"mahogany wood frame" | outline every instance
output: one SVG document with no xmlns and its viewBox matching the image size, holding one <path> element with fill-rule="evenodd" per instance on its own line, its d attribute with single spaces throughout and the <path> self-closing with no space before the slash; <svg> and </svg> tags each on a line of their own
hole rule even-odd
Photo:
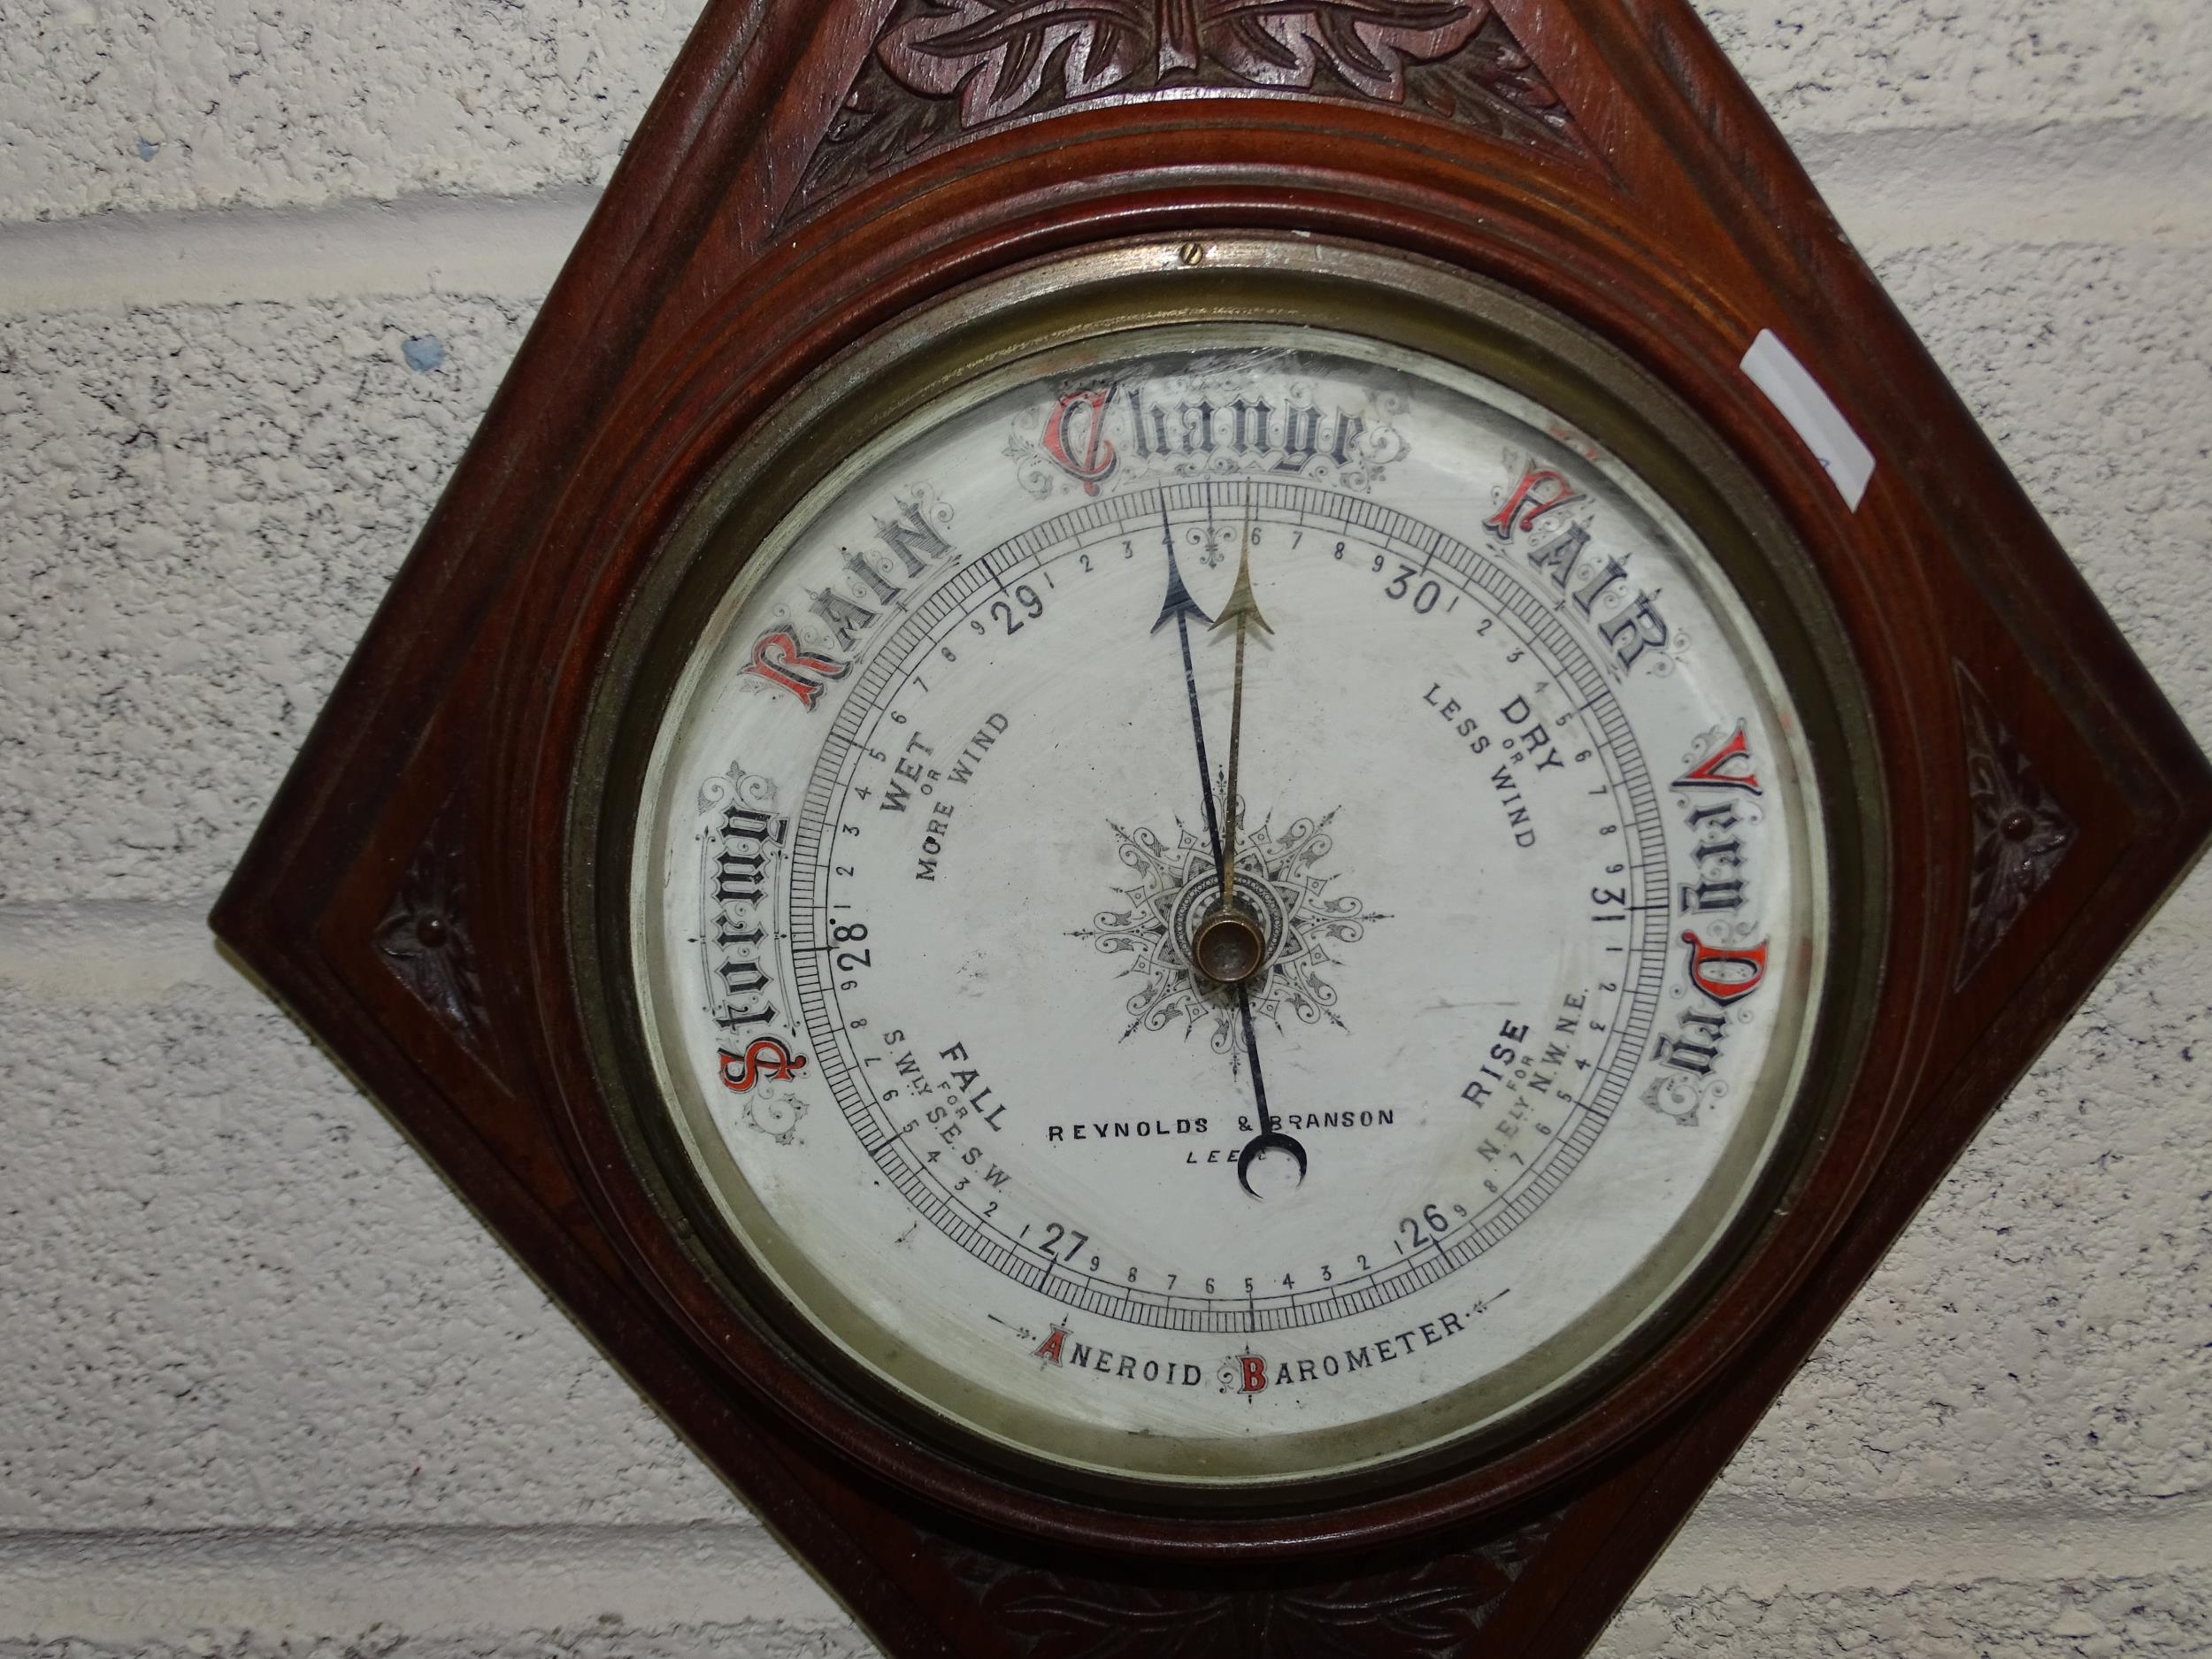
<svg viewBox="0 0 2212 1659">
<path fill-rule="evenodd" d="M 455 477 L 214 914 L 217 932 L 353 1071 L 604 1349 L 897 1655 L 1572 1655 L 1581 1653 L 1996 1102 L 2191 860 L 2212 827 L 2212 772 L 1683 0 L 1409 0 L 1395 33 L 1329 32 L 1341 0 L 1275 0 L 1273 13 L 1315 18 L 1306 85 L 1236 33 L 1240 0 L 1118 0 L 1127 28 L 1081 59 L 1064 35 L 1034 69 L 949 33 L 981 0 L 715 0 L 645 121 Z M 577 740 L 606 642 L 671 525 L 729 449 L 838 350 L 957 285 L 1102 241 L 1232 231 L 1310 231 L 1440 262 L 1537 296 L 1664 380 L 1756 475 L 1809 549 L 1868 684 L 1888 797 L 1893 882 L 1880 1004 L 1844 1124 L 1802 1201 L 1721 1295 L 1629 1385 L 1672 1402 L 1652 1422 L 1608 1395 L 1530 1447 L 1420 1488 L 1310 1514 L 1183 1517 L 1046 1497 L 960 1463 L 859 1408 L 712 1294 L 664 1232 L 613 1135 L 582 1051 L 560 868 Z M 1745 348 L 1763 327 L 1779 332 L 1877 449 L 1878 470 L 1855 512 L 1738 368 Z"/>
</svg>

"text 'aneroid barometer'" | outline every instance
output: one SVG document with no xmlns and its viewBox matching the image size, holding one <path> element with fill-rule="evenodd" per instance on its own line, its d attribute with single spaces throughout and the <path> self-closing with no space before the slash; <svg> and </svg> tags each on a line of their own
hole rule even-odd
<svg viewBox="0 0 2212 1659">
<path fill-rule="evenodd" d="M 711 7 L 216 920 L 222 932 L 366 1080 L 533 1268 L 894 1653 L 1025 1655 L 1578 1654 L 2008 1084 L 2200 845 L 2212 803 L 2201 760 L 1687 13 L 1620 4 L 902 4 Z"/>
</svg>

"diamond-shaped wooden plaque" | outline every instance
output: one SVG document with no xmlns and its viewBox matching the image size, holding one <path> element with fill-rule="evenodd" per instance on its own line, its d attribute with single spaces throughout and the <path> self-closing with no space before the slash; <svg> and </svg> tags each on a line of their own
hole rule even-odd
<svg viewBox="0 0 2212 1659">
<path fill-rule="evenodd" d="M 1994 1105 L 2198 851 L 2212 822 L 2212 773 L 1683 0 L 715 0 L 645 121 L 476 438 L 215 913 L 216 930 L 378 1097 L 505 1241 L 894 1655 L 1027 1656 L 1567 1655 L 1582 1652 Z M 1889 806 L 1887 957 L 1839 1152 L 1709 1321 L 1654 1359 L 1639 1385 L 1666 1409 L 1630 1414 L 1601 1399 L 1530 1448 L 1371 1500 L 1245 1518 L 1087 1509 L 901 1437 L 711 1300 L 618 1160 L 576 1040 L 579 988 L 565 952 L 557 849 L 586 699 L 616 619 L 706 473 L 790 388 L 867 333 L 959 285 L 1101 242 L 1233 232 L 1326 235 L 1434 260 L 1532 294 L 1658 375 L 1755 472 L 1810 552 L 1867 683 Z M 1874 472 L 1856 506 L 1741 366 L 1764 332 L 1781 337 L 1871 449 Z"/>
</svg>

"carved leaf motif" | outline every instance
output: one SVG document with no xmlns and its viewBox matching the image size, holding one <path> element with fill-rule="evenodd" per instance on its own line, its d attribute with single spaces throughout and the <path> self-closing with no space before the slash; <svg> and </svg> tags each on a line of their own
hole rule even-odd
<svg viewBox="0 0 2212 1659">
<path fill-rule="evenodd" d="M 1369 98 L 1393 103 L 1405 102 L 1407 65 L 1446 58 L 1466 44 L 1490 17 L 1488 4 L 1448 0 L 1229 0 L 1207 14 L 1200 32 L 1205 47 L 1231 73 L 1256 86 L 1310 89 L 1324 74 L 1332 74 Z"/>
<path fill-rule="evenodd" d="M 1434 62 L 1409 64 L 1406 73 L 1408 107 L 1500 136 L 1594 160 L 1564 104 L 1499 18 L 1493 14 L 1462 50 Z"/>
<path fill-rule="evenodd" d="M 940 1547 L 948 1568 L 980 1597 L 985 1617 L 1021 1655 L 1056 1659 L 1454 1659 L 1482 1627 L 1556 1524 L 1548 1517 L 1474 1549 L 1449 1553 L 1418 1566 L 1357 1576 L 1339 1584 L 1237 1587 L 1120 1584 L 1078 1574 L 1043 1571 L 949 1545 Z"/>
<path fill-rule="evenodd" d="M 1194 1659 L 1223 1652 L 1225 1632 L 1231 1628 L 1237 1598 L 1225 1594 L 1202 1599 L 1189 1593 L 1130 1586 L 1101 1597 L 1087 1581 L 1057 1578 L 1041 1573 L 1025 1573 L 1008 1582 L 1007 1594 L 986 1596 L 986 1609 L 1024 1653 L 1043 1652 L 1070 1659 Z M 1079 1585 L 1094 1594 L 1070 1593 Z"/>
<path fill-rule="evenodd" d="M 467 895 L 457 841 L 450 833 L 450 813 L 442 813 L 407 870 L 373 938 L 377 949 L 402 981 L 426 1008 L 470 1047 L 481 1050 L 485 1013 L 474 949 L 467 931 Z"/>
<path fill-rule="evenodd" d="M 2076 838 L 2076 825 L 2047 790 L 2010 731 L 1997 716 L 1981 688 L 1962 664 L 1955 664 L 1966 731 L 1969 798 L 1974 830 L 1965 945 L 1956 983 L 1962 987 L 2020 919 L 2032 898 L 2048 883 Z"/>
<path fill-rule="evenodd" d="M 1051 104 L 1109 92 L 1149 67 L 1161 81 L 1209 65 L 1248 85 L 1307 90 L 1329 75 L 1371 99 L 1403 102 L 1407 65 L 1444 58 L 1465 45 L 1490 17 L 1486 0 L 1203 0 L 1179 18 L 1151 0 L 924 0 L 925 10 L 892 26 L 879 46 L 880 62 L 909 90 L 932 96 L 960 96 L 962 126 L 972 127 L 1021 112 L 1038 102 Z"/>
<path fill-rule="evenodd" d="M 787 213 L 805 212 L 902 161 L 999 121 L 1049 111 L 1091 97 L 1183 85 L 1256 88 L 1391 104 L 1554 153 L 1594 159 L 1563 106 L 1486 0 L 902 0 L 806 169 Z"/>
<path fill-rule="evenodd" d="M 1153 0 L 928 0 L 919 13 L 892 25 L 879 45 L 878 57 L 893 77 L 910 90 L 934 97 L 959 96 L 961 124 L 968 128 L 1017 114 L 1041 98 L 1051 104 L 1110 91 L 1150 61 L 1153 54 Z"/>
<path fill-rule="evenodd" d="M 1496 1602 L 1512 1585 L 1535 1544 L 1549 1533 L 1547 1524 L 1532 1537 L 1522 1532 L 1481 1550 L 1448 1555 L 1410 1573 L 1358 1579 L 1327 1590 L 1284 1596 L 1273 1627 L 1287 1639 L 1262 1650 L 1271 1659 L 1356 1659 L 1381 1652 L 1425 1659 L 1453 1659 L 1486 1624 Z"/>
</svg>

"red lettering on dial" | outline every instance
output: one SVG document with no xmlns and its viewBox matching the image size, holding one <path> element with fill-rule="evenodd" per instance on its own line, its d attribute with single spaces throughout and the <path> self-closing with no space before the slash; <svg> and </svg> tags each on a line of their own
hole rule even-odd
<svg viewBox="0 0 2212 1659">
<path fill-rule="evenodd" d="M 1755 795 L 1763 794 L 1743 728 L 1740 726 L 1731 738 L 1672 784 L 1675 788 L 1731 788 Z"/>
<path fill-rule="evenodd" d="M 1117 458 L 1113 445 L 1103 437 L 1104 411 L 1116 388 L 1110 388 L 1072 393 L 1062 398 L 1047 422 L 1042 437 L 1043 447 L 1057 465 L 1082 482 L 1086 494 L 1097 495 L 1100 483 L 1115 471 Z M 1089 411 L 1079 446 L 1072 438 L 1071 425 L 1079 409 Z"/>
<path fill-rule="evenodd" d="M 1559 472 L 1532 465 L 1525 472 L 1503 507 L 1486 522 L 1486 528 L 1502 541 L 1510 542 L 1516 529 L 1531 531 L 1540 516 L 1581 495 Z"/>
<path fill-rule="evenodd" d="M 1685 931 L 1680 938 L 1693 948 L 1687 973 L 1692 984 L 1708 997 L 1724 1007 L 1755 992 L 1763 981 L 1767 964 L 1768 941 L 1748 950 L 1734 950 L 1706 944 L 1694 931 Z"/>
<path fill-rule="evenodd" d="M 793 1056 L 784 1043 L 774 1038 L 760 1038 L 749 1045 L 741 1056 L 726 1049 L 719 1051 L 721 1081 L 734 1093 L 750 1091 L 764 1076 L 780 1081 L 791 1079 L 808 1063 L 806 1056 Z M 742 1072 L 733 1072 L 733 1068 L 742 1066 Z"/>
<path fill-rule="evenodd" d="M 792 634 L 785 630 L 770 630 L 757 641 L 750 660 L 741 672 L 756 674 L 797 696 L 809 710 L 824 687 L 822 681 L 844 677 L 850 664 L 805 650 Z"/>
</svg>

